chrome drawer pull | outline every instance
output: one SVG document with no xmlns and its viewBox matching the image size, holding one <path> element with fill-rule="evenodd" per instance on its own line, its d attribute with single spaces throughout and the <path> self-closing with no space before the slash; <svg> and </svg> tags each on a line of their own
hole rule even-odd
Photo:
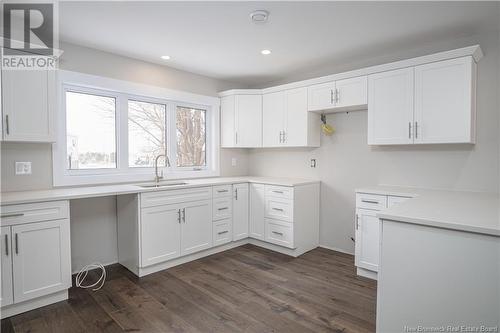
<svg viewBox="0 0 500 333">
<path fill-rule="evenodd" d="M 379 204 L 379 201 L 370 200 L 366 200 L 362 199 L 361 201 L 364 203 Z"/>
<path fill-rule="evenodd" d="M 24 213 L 12 213 L 14 214 L 10 214 L 0 215 L 0 218 L 18 217 L 20 217 L 24 216 Z"/>
<path fill-rule="evenodd" d="M 284 210 L 280 208 L 277 208 L 273 207 L 272 209 L 276 211 L 278 211 L 283 212 Z"/>
<path fill-rule="evenodd" d="M 278 235 L 283 236 L 283 233 L 275 231 L 272 231 L 273 234 L 277 234 Z"/>
<path fill-rule="evenodd" d="M 16 255 L 19 254 L 18 241 L 18 235 L 16 232 L 15 237 L 15 249 Z"/>
<path fill-rule="evenodd" d="M 9 235 L 5 234 L 5 246 L 6 256 L 9 256 L 9 249 L 8 240 L 8 236 Z"/>
<path fill-rule="evenodd" d="M 282 191 L 274 190 L 272 192 L 281 194 L 285 193 Z"/>
<path fill-rule="evenodd" d="M 218 232 L 218 235 L 221 235 L 229 232 L 227 230 L 225 231 Z"/>
<path fill-rule="evenodd" d="M 178 213 L 177 211 L 178 217 L 178 222 L 180 225 L 181 221 L 181 209 L 178 209 Z"/>
<path fill-rule="evenodd" d="M 229 208 L 227 207 L 221 207 L 223 208 L 218 208 L 219 211 L 226 210 Z"/>
<path fill-rule="evenodd" d="M 227 192 L 229 191 L 226 189 L 224 190 L 217 190 L 218 193 L 222 193 Z"/>
</svg>

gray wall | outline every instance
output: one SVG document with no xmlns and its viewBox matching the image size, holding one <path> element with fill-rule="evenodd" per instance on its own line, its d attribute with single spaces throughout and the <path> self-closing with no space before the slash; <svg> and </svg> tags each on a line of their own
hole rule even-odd
<svg viewBox="0 0 500 333">
<path fill-rule="evenodd" d="M 420 48 L 416 54 L 432 53 L 438 50 L 449 49 L 479 43 L 486 55 L 478 64 L 477 117 L 477 145 L 448 145 L 371 147 L 367 145 L 367 111 L 362 111 L 329 115 L 326 120 L 336 128 L 336 133 L 330 137 L 322 137 L 321 147 L 316 149 L 252 149 L 249 158 L 249 173 L 255 175 L 301 177 L 320 179 L 322 183 L 321 196 L 321 245 L 352 253 L 355 247 L 350 238 L 354 233 L 354 213 L 355 209 L 354 192 L 357 187 L 374 184 L 383 184 L 432 188 L 461 189 L 498 192 L 500 182 L 499 175 L 499 151 L 500 147 L 499 128 L 499 60 L 500 54 L 498 32 L 429 46 L 425 49 Z M 388 61 L 412 56 L 406 52 L 402 55 L 391 55 L 384 57 Z M 315 169 L 309 168 L 310 158 L 316 158 L 319 166 Z M 294 77 L 288 81 L 293 81 L 302 77 Z"/>
</svg>

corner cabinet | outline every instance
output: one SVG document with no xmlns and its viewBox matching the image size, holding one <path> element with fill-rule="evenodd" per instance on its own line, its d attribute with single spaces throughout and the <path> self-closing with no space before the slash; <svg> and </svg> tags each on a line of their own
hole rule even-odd
<svg viewBox="0 0 500 333">
<path fill-rule="evenodd" d="M 320 119 L 318 115 L 308 112 L 307 107 L 308 96 L 307 95 L 307 87 L 299 88 L 265 94 L 263 96 L 263 147 L 319 147 L 320 143 Z"/>
<path fill-rule="evenodd" d="M 246 148 L 262 147 L 262 95 L 258 92 L 246 91 L 230 91 L 221 96 L 221 146 L 227 148 L 237 147 Z"/>
<path fill-rule="evenodd" d="M 375 145 L 398 144 L 429 144 L 452 143 L 475 143 L 475 125 L 476 63 L 472 56 L 465 57 L 442 61 L 369 75 L 368 118 L 368 144 Z"/>
<path fill-rule="evenodd" d="M 2 138 L 4 141 L 21 142 L 55 142 L 54 118 L 56 103 L 56 70 L 2 70 L 1 80 L 2 100 Z"/>
</svg>

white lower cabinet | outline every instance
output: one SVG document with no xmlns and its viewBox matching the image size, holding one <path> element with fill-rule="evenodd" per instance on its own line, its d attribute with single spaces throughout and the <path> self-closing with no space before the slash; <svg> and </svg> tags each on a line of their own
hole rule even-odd
<svg viewBox="0 0 500 333">
<path fill-rule="evenodd" d="M 207 200 L 203 201 L 199 201 L 186 203 L 182 209 L 181 214 L 182 218 L 181 235 L 181 255 L 186 255 L 206 249 L 210 248 L 212 245 L 212 204 L 211 200 Z"/>
<path fill-rule="evenodd" d="M 293 224 L 284 221 L 269 219 L 265 218 L 265 241 L 293 249 L 294 245 Z"/>
<path fill-rule="evenodd" d="M 1 249 L 1 296 L 2 316 L 8 316 L 58 301 L 67 298 L 67 294 L 63 295 L 58 294 L 71 287 L 71 261 L 70 238 L 69 203 L 65 201 L 58 201 L 54 202 L 2 206 Z"/>
<path fill-rule="evenodd" d="M 233 190 L 234 194 L 233 201 L 233 241 L 243 239 L 248 237 L 249 231 L 249 184 L 247 183 L 233 185 Z"/>
<path fill-rule="evenodd" d="M 222 245 L 228 243 L 232 241 L 232 225 L 231 218 L 227 218 L 229 219 L 220 220 L 213 222 L 213 245 L 216 246 Z"/>
<path fill-rule="evenodd" d="M 265 223 L 264 219 L 265 211 L 265 185 L 261 184 L 250 184 L 249 187 L 250 191 L 249 204 L 249 237 L 256 239 L 263 240 L 265 239 Z"/>
<path fill-rule="evenodd" d="M 0 250 L 1 256 L 1 263 L 0 267 L 1 271 L 0 275 L 1 277 L 1 295 L 0 304 L 2 307 L 13 303 L 13 292 L 12 269 L 12 259 L 11 236 L 11 228 L 7 226 L 0 228 L 1 232 L 1 246 Z"/>
</svg>

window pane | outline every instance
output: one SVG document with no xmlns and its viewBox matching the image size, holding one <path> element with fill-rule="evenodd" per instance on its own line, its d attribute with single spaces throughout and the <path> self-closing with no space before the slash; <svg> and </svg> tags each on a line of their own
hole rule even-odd
<svg viewBox="0 0 500 333">
<path fill-rule="evenodd" d="M 129 167 L 150 167 L 154 166 L 154 159 L 160 154 L 164 154 L 166 150 L 166 106 L 162 104 L 136 101 L 129 100 L 128 105 L 129 156 Z M 159 165 L 165 166 L 165 159 L 162 158 Z"/>
<path fill-rule="evenodd" d="M 183 107 L 177 107 L 176 123 L 177 133 L 177 167 L 200 167 L 206 165 L 206 111 L 198 109 Z"/>
<path fill-rule="evenodd" d="M 115 98 L 82 93 L 70 92 L 66 92 L 66 120 L 67 142 L 67 169 L 86 169 L 109 168 L 116 168 L 116 149 L 115 126 L 115 115 L 116 111 L 115 102 Z"/>
</svg>

